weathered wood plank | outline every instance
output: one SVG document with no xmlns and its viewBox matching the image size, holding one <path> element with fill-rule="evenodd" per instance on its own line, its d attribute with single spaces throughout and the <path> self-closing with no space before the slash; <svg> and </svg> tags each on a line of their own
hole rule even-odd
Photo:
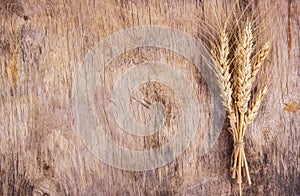
<svg viewBox="0 0 300 196">
<path fill-rule="evenodd" d="M 236 1 L 218 1 L 216 6 L 212 1 L 94 1 L 87 0 L 73 1 L 14 1 L 2 0 L 0 4 L 0 63 L 0 195 L 34 194 L 39 195 L 158 195 L 230 195 L 239 193 L 236 184 L 230 178 L 229 166 L 232 149 L 231 137 L 224 127 L 219 138 L 210 151 L 204 156 L 199 156 L 198 152 L 203 136 L 203 130 L 210 126 L 208 122 L 211 103 L 209 90 L 201 75 L 190 61 L 173 52 L 156 48 L 142 48 L 129 51 L 113 60 L 106 71 L 106 88 L 110 89 L 117 77 L 133 64 L 149 61 L 158 61 L 170 64 L 187 76 L 195 88 L 202 112 L 200 127 L 193 143 L 182 155 L 168 165 L 158 169 L 137 172 L 121 170 L 107 165 L 90 153 L 77 134 L 74 119 L 72 100 L 73 81 L 77 70 L 90 49 L 97 46 L 99 42 L 114 32 L 129 27 L 141 25 L 163 25 L 179 29 L 195 37 L 199 37 L 198 32 L 203 33 L 200 20 L 213 21 L 214 12 L 230 11 Z M 300 71 L 300 2 L 279 0 L 275 8 L 276 12 L 270 12 L 270 30 L 273 41 L 273 48 L 265 71 L 259 75 L 263 78 L 267 74 L 271 75 L 271 87 L 258 116 L 246 136 L 246 151 L 250 166 L 253 186 L 244 185 L 245 194 L 288 195 L 300 195 L 299 161 L 300 157 L 299 135 L 300 119 L 299 113 Z M 160 99 L 164 101 L 169 113 L 170 124 L 177 122 L 178 102 L 173 98 L 171 89 L 155 84 L 142 87 L 143 92 L 148 95 L 147 100 L 152 103 Z M 124 141 L 124 134 L 117 128 L 108 133 L 121 145 L 145 149 L 161 145 L 175 133 L 162 134 L 145 141 L 127 136 Z M 143 121 L 147 120 L 144 107 L 133 101 L 133 113 Z M 275 1 L 255 1 L 254 8 L 263 12 L 272 6 Z M 284 109 L 288 103 L 296 103 L 296 109 Z M 98 96 L 104 95 L 104 89 L 99 89 Z M 99 116 L 105 118 L 100 109 Z M 161 97 L 154 93 L 164 93 Z"/>
</svg>

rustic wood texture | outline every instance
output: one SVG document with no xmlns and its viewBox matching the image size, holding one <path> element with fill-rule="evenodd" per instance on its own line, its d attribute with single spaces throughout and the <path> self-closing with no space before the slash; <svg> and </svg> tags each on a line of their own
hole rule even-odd
<svg viewBox="0 0 300 196">
<path fill-rule="evenodd" d="M 201 30 L 200 20 L 208 21 L 213 18 L 214 12 L 230 11 L 235 1 L 166 1 L 132 1 L 60 0 L 42 1 L 28 0 L 0 0 L 0 7 L 0 136 L 0 195 L 179 195 L 234 195 L 238 193 L 236 182 L 230 179 L 230 158 L 232 151 L 232 138 L 226 130 L 226 124 L 213 148 L 204 156 L 198 156 L 197 149 L 201 140 L 201 133 L 197 134 L 194 143 L 176 160 L 161 168 L 142 172 L 124 171 L 110 166 L 102 162 L 90 153 L 76 133 L 72 109 L 72 82 L 77 69 L 81 64 L 86 54 L 102 40 L 113 32 L 129 27 L 141 25 L 162 25 L 176 28 L 198 37 Z M 248 158 L 253 185 L 243 184 L 245 195 L 300 195 L 300 144 L 300 114 L 299 110 L 300 98 L 300 1 L 294 0 L 261 0 L 252 2 L 252 8 L 265 13 L 270 7 L 274 7 L 267 15 L 271 24 L 268 30 L 272 40 L 272 51 L 266 64 L 267 68 L 259 77 L 271 76 L 271 87 L 258 116 L 246 135 L 246 153 Z M 191 62 L 170 51 L 156 48 L 140 48 L 128 52 L 115 59 L 106 71 L 110 84 L 132 62 L 142 62 L 150 60 L 158 60 L 173 65 L 184 73 L 193 83 L 204 114 L 200 120 L 204 129 L 209 126 L 206 122 L 209 117 L 210 94 L 204 80 Z M 140 87 L 147 95 L 150 103 L 163 98 L 170 118 L 178 110 L 176 101 L 169 89 L 158 84 Z M 145 149 L 160 145 L 165 141 L 162 137 L 172 137 L 173 132 L 165 135 L 151 138 L 143 144 Z M 122 140 L 122 133 L 112 129 L 111 137 L 125 146 L 131 145 Z M 144 112 L 134 101 L 131 106 L 137 110 L 137 116 Z"/>
</svg>

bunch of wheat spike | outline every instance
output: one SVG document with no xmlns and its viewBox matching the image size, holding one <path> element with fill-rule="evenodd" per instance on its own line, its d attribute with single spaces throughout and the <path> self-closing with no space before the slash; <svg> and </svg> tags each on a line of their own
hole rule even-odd
<svg viewBox="0 0 300 196">
<path fill-rule="evenodd" d="M 231 44 L 229 35 L 226 30 L 226 27 L 220 31 L 217 43 L 214 45 L 216 46 L 212 51 L 215 71 L 218 79 L 218 84 L 220 88 L 223 104 L 227 111 L 230 122 L 230 126 L 229 130 L 233 137 L 234 147 L 231 163 L 232 179 L 236 178 L 239 185 L 240 195 L 242 195 L 242 174 L 246 174 L 249 185 L 251 185 L 251 180 L 247 161 L 244 149 L 244 137 L 247 126 L 253 121 L 257 114 L 263 98 L 267 90 L 267 85 L 265 85 L 253 95 L 253 88 L 257 74 L 268 54 L 270 48 L 267 42 L 258 48 L 257 42 L 254 42 L 252 26 L 250 22 L 247 22 L 244 27 L 237 34 L 234 41 Z"/>
</svg>

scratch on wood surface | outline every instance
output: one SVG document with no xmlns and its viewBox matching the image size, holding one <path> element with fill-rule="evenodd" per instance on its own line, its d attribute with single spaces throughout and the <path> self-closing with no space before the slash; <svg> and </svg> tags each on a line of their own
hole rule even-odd
<svg viewBox="0 0 300 196">
<path fill-rule="evenodd" d="M 287 31 L 288 35 L 287 34 L 288 38 L 287 37 L 288 44 L 288 53 L 290 56 L 290 51 L 292 47 L 292 40 L 291 25 L 291 0 L 288 0 L 288 27 Z"/>
</svg>

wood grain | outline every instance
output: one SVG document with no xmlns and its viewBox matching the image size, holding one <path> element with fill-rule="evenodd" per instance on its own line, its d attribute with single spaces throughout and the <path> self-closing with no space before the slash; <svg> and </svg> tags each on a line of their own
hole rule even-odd
<svg viewBox="0 0 300 196">
<path fill-rule="evenodd" d="M 76 132 L 72 110 L 72 84 L 76 71 L 81 64 L 88 51 L 113 32 L 129 27 L 141 25 L 163 25 L 179 29 L 195 37 L 200 37 L 198 32 L 203 33 L 203 21 L 214 21 L 214 12 L 230 12 L 236 1 L 157 1 L 135 1 L 57 0 L 45 1 L 1 0 L 0 5 L 0 134 L 0 195 L 223 195 L 237 195 L 238 187 L 230 178 L 229 166 L 232 149 L 232 138 L 226 130 L 226 122 L 217 142 L 205 156 L 199 156 L 197 152 L 202 137 L 201 132 L 197 133 L 195 140 L 187 150 L 173 162 L 161 168 L 141 172 L 125 171 L 110 166 L 93 156 L 83 144 Z M 264 72 L 259 74 L 260 79 L 271 75 L 271 88 L 256 119 L 246 134 L 246 151 L 253 183 L 251 187 L 244 184 L 244 193 L 248 195 L 300 195 L 300 189 L 300 154 L 299 135 L 300 119 L 299 111 L 284 110 L 286 104 L 291 102 L 300 103 L 300 2 L 295 0 L 264 1 L 260 0 L 253 3 L 252 8 L 263 13 L 273 6 L 274 10 L 268 13 L 269 31 L 273 42 L 271 53 Z M 172 65 L 186 74 L 194 84 L 203 114 L 200 120 L 202 129 L 209 127 L 208 121 L 211 107 L 210 93 L 200 73 L 191 62 L 172 52 L 156 48 L 139 48 L 122 55 L 113 61 L 107 70 L 108 83 L 113 81 L 132 62 L 142 62 L 150 60 L 162 61 Z M 155 95 L 155 89 L 163 93 L 170 120 L 178 110 L 176 102 L 172 97 L 169 90 L 156 84 L 143 88 L 150 102 L 160 99 L 162 95 Z M 138 141 L 147 148 L 159 145 L 167 140 L 173 133 L 155 137 L 145 141 Z M 130 145 L 121 139 L 123 135 L 116 130 L 112 130 L 111 136 L 121 144 Z M 136 116 L 142 116 L 144 111 L 139 104 L 133 102 L 132 107 Z M 140 121 L 148 119 L 146 114 Z"/>
</svg>

